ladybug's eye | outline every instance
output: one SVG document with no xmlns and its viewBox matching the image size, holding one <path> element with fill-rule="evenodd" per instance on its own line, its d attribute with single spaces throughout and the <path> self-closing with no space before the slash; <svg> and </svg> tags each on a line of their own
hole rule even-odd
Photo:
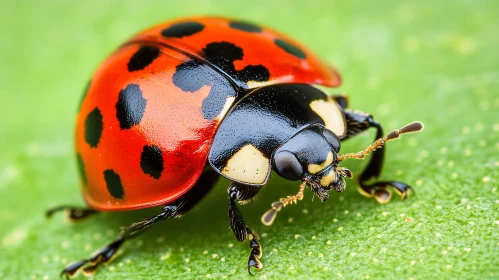
<svg viewBox="0 0 499 280">
<path fill-rule="evenodd" d="M 303 173 L 303 167 L 298 161 L 294 154 L 288 151 L 282 151 L 277 153 L 274 157 L 274 164 L 276 172 L 282 177 L 289 180 L 293 181 L 298 180 L 302 177 Z"/>
</svg>

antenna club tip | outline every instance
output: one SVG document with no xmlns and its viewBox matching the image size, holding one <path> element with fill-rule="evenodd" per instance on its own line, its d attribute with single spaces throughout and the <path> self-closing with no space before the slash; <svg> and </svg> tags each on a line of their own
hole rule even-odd
<svg viewBox="0 0 499 280">
<path fill-rule="evenodd" d="M 419 121 L 415 121 L 405 126 L 399 130 L 401 134 L 402 133 L 405 133 L 418 132 L 423 130 L 424 129 L 424 125 L 423 123 Z"/>
<path fill-rule="evenodd" d="M 420 125 L 420 130 L 419 131 L 425 130 L 424 129 L 424 124 L 422 122 L 418 121 L 415 122 L 418 123 L 419 127 Z"/>
<path fill-rule="evenodd" d="M 277 214 L 277 209 L 269 209 L 261 218 L 261 222 L 266 226 L 271 226 L 274 221 Z"/>
</svg>

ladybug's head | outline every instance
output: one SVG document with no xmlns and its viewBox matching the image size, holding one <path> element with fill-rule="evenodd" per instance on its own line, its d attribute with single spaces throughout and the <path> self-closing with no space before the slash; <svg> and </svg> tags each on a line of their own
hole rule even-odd
<svg viewBox="0 0 499 280">
<path fill-rule="evenodd" d="M 290 139 L 275 152 L 273 160 L 274 170 L 282 177 L 289 180 L 301 180 L 311 187 L 312 189 L 322 201 L 327 200 L 329 191 L 333 189 L 337 191 L 343 191 L 345 187 L 344 177 L 351 177 L 352 173 L 346 168 L 339 167 L 338 153 L 340 148 L 340 142 L 337 136 L 329 130 L 321 126 L 315 126 L 303 130 Z"/>
<path fill-rule="evenodd" d="M 276 172 L 282 177 L 289 180 L 302 180 L 304 184 L 309 185 L 319 198 L 323 201 L 328 200 L 328 192 L 333 189 L 339 192 L 343 191 L 346 185 L 343 177 L 352 178 L 352 172 L 346 168 L 339 166 L 343 160 L 348 158 L 357 159 L 363 159 L 371 152 L 382 147 L 387 141 L 398 139 L 401 134 L 420 131 L 424 128 L 422 122 L 413 122 L 400 129 L 395 130 L 384 137 L 377 140 L 364 150 L 357 153 L 343 154 L 338 154 L 340 149 L 340 142 L 338 138 L 334 133 L 322 126 L 312 126 L 301 131 L 291 138 L 275 152 L 273 165 Z"/>
<path fill-rule="evenodd" d="M 312 126 L 301 131 L 290 139 L 278 149 L 275 151 L 273 159 L 273 167 L 277 174 L 286 179 L 294 181 L 301 180 L 300 190 L 296 195 L 285 198 L 272 204 L 272 208 L 263 215 L 261 220 L 266 225 L 270 225 L 274 220 L 278 211 L 287 204 L 303 198 L 303 190 L 308 185 L 322 201 L 327 200 L 329 191 L 333 189 L 340 192 L 345 189 L 345 185 L 344 177 L 352 178 L 352 172 L 346 168 L 339 166 L 343 160 L 348 158 L 355 159 L 363 159 L 371 152 L 382 147 L 387 141 L 398 139 L 401 134 L 420 131 L 424 128 L 422 122 L 413 122 L 400 129 L 394 130 L 387 135 L 377 140 L 364 150 L 357 153 L 339 154 L 340 142 L 334 133 L 322 126 Z"/>
</svg>

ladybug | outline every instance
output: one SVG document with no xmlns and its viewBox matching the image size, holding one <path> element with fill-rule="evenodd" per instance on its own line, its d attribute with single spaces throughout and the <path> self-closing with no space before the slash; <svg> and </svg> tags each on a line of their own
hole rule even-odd
<svg viewBox="0 0 499 280">
<path fill-rule="evenodd" d="M 61 273 L 70 278 L 81 271 L 86 275 L 92 275 L 100 265 L 110 262 L 122 244 L 161 221 L 182 216 L 197 204 L 210 190 L 221 175 L 231 181 L 228 190 L 230 227 L 238 241 L 249 241 L 250 249 L 247 270 L 251 275 L 251 268 L 261 269 L 262 250 L 257 233 L 246 225 L 236 203 L 251 200 L 267 182 L 272 171 L 291 181 L 301 181 L 298 193 L 273 203 L 271 209 L 262 216 L 262 222 L 269 226 L 283 206 L 303 198 L 303 191 L 307 186 L 323 201 L 327 200 L 330 189 L 340 192 L 345 189 L 344 177 L 353 177 L 347 168 L 338 166 L 346 158 L 363 159 L 372 151 L 373 155 L 358 179 L 360 192 L 382 203 L 389 202 L 392 188 L 405 199 L 411 189 L 409 185 L 396 181 L 378 181 L 384 157 L 383 144 L 405 133 L 423 130 L 422 122 L 414 122 L 383 137 L 382 126 L 369 114 L 348 109 L 348 98 L 344 95 L 330 96 L 318 86 L 337 87 L 341 81 L 337 71 L 320 60 L 301 44 L 272 29 L 233 19 L 202 17 L 166 22 L 146 30 L 127 41 L 98 68 L 89 82 L 79 108 L 75 128 L 75 148 L 82 193 L 89 208 L 61 206 L 48 210 L 47 216 L 64 209 L 72 221 L 78 221 L 102 211 L 124 211 L 161 206 L 160 214 L 124 228 L 116 239 L 90 257 L 69 265 Z M 370 128 L 376 128 L 376 141 L 365 150 L 351 154 L 340 154 L 340 143 Z"/>
</svg>

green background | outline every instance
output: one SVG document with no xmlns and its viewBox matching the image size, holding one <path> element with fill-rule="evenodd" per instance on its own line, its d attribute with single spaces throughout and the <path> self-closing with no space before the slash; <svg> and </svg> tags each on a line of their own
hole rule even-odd
<svg viewBox="0 0 499 280">
<path fill-rule="evenodd" d="M 299 186 L 274 176 L 255 202 L 241 208 L 246 220 L 262 237 L 264 267 L 253 279 L 315 278 L 378 279 L 427 279 L 431 277 L 468 279 L 499 278 L 499 202 L 498 198 L 499 150 L 499 20 L 498 1 L 267 1 L 3 1 L 0 10 L 1 39 L 0 106 L 0 279 L 54 279 L 66 263 L 86 257 L 118 234 L 118 228 L 157 213 L 155 209 L 124 213 L 106 213 L 82 224 L 68 225 L 60 214 L 48 222 L 43 215 L 44 209 L 60 203 L 83 205 L 78 187 L 72 140 L 73 122 L 78 101 L 93 69 L 127 37 L 153 24 L 176 17 L 207 14 L 233 16 L 270 26 L 303 42 L 320 56 L 340 69 L 344 80 L 343 86 L 330 92 L 349 92 L 352 108 L 372 112 L 388 131 L 414 120 L 424 121 L 426 127 L 423 133 L 405 136 L 389 144 L 383 178 L 401 180 L 414 185 L 417 195 L 404 202 L 395 196 L 389 204 L 381 205 L 360 195 L 351 179 L 344 194 L 331 193 L 329 201 L 322 203 L 307 190 L 304 200 L 281 211 L 272 227 L 264 227 L 259 220 L 272 201 L 295 192 Z M 247 243 L 238 243 L 228 229 L 226 181 L 222 179 L 208 197 L 183 219 L 167 221 L 127 244 L 119 258 L 96 274 L 95 279 L 183 278 L 248 278 L 245 267 L 249 251 Z M 357 151 L 370 143 L 374 135 L 372 131 L 344 144 L 343 151 Z M 358 175 L 363 162 L 349 161 L 347 165 Z"/>
</svg>

